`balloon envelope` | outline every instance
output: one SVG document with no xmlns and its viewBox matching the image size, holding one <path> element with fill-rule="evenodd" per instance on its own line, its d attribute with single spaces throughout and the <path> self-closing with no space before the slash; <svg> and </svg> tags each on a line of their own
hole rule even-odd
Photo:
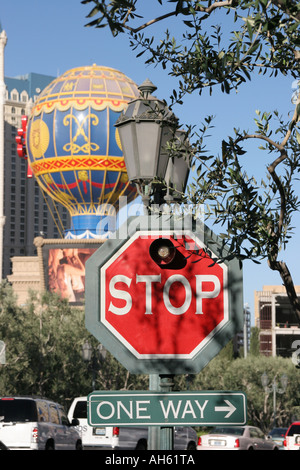
<svg viewBox="0 0 300 470">
<path fill-rule="evenodd" d="M 26 138 L 27 153 L 32 171 L 42 189 L 52 198 L 66 207 L 71 215 L 72 228 L 66 232 L 66 238 L 94 238 L 103 236 L 103 218 L 115 218 L 120 196 L 126 196 L 129 203 L 137 196 L 136 189 L 129 183 L 118 132 L 114 125 L 120 114 L 126 107 L 128 102 L 139 96 L 139 91 L 135 83 L 121 72 L 111 68 L 94 65 L 69 70 L 49 84 L 39 96 L 33 107 L 28 123 Z"/>
</svg>

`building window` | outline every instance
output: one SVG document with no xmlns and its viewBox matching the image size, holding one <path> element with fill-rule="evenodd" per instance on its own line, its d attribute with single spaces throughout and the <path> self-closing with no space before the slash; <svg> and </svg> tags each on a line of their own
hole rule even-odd
<svg viewBox="0 0 300 470">
<path fill-rule="evenodd" d="M 14 101 L 18 101 L 19 99 L 19 94 L 17 90 L 15 89 L 11 91 L 11 99 Z"/>
<path fill-rule="evenodd" d="M 24 101 L 24 103 L 28 101 L 28 95 L 26 91 L 23 91 L 21 94 L 21 99 L 23 103 Z"/>
</svg>

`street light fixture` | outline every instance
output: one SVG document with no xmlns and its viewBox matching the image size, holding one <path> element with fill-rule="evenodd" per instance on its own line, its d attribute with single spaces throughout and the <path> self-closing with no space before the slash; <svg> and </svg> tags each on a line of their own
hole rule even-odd
<svg viewBox="0 0 300 470">
<path fill-rule="evenodd" d="M 2 363 L 2 365 L 6 364 L 6 345 L 4 341 L 0 340 L 0 366 Z"/>
<path fill-rule="evenodd" d="M 183 193 L 184 193 L 187 183 L 189 173 L 191 156 L 190 155 L 190 144 L 185 131 L 181 129 L 178 129 L 175 134 L 174 141 L 174 155 L 170 156 L 165 176 L 165 180 L 167 185 L 167 193 L 165 197 L 166 202 L 170 202 L 180 200 Z"/>
<path fill-rule="evenodd" d="M 92 346 L 88 343 L 90 342 L 86 341 L 85 342 L 82 347 L 82 357 L 84 362 L 89 362 L 91 361 L 92 353 Z"/>
<path fill-rule="evenodd" d="M 165 102 L 151 95 L 157 89 L 148 78 L 143 84 L 139 86 L 140 93 L 140 97 L 128 103 L 126 111 L 122 113 L 114 125 L 118 130 L 129 180 L 136 184 L 139 193 L 142 197 L 144 203 L 148 204 L 151 192 L 151 188 L 152 184 L 155 179 L 164 179 L 169 161 L 169 154 L 166 149 L 166 144 L 173 139 L 178 128 L 178 119 L 168 108 Z"/>
<path fill-rule="evenodd" d="M 267 372 L 264 372 L 261 377 L 261 381 L 264 389 L 266 393 L 270 393 L 273 392 L 273 409 L 274 423 L 274 427 L 276 427 L 276 395 L 277 393 L 281 394 L 285 393 L 287 387 L 288 381 L 288 377 L 284 374 L 282 375 L 280 379 L 281 384 L 281 388 L 277 385 L 276 377 L 274 377 L 273 382 L 269 388 L 268 383 L 269 385 L 269 379 L 266 373 Z"/>
<path fill-rule="evenodd" d="M 105 360 L 106 356 L 106 350 L 102 344 L 99 344 L 96 349 L 93 348 L 88 341 L 85 341 L 85 342 L 82 347 L 82 357 L 84 362 L 88 363 L 89 367 L 89 369 L 91 369 L 93 376 L 92 380 L 92 384 L 93 390 L 95 386 L 96 372 L 101 369 L 100 368 L 100 364 Z"/>
</svg>

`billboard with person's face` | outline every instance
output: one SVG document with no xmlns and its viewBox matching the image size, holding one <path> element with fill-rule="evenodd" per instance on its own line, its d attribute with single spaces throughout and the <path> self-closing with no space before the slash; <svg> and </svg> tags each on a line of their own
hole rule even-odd
<svg viewBox="0 0 300 470">
<path fill-rule="evenodd" d="M 81 305 L 84 303 L 85 287 L 85 264 L 87 260 L 101 245 L 101 241 L 87 240 L 77 241 L 74 243 L 67 240 L 48 240 L 42 239 L 41 246 L 38 246 L 38 255 L 41 257 L 43 266 L 43 287 L 48 290 L 56 293 L 73 304 Z"/>
</svg>

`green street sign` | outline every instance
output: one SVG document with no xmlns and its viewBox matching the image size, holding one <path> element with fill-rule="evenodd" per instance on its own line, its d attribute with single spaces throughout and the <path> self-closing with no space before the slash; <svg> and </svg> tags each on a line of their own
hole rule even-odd
<svg viewBox="0 0 300 470">
<path fill-rule="evenodd" d="M 246 396 L 243 392 L 235 391 L 203 391 L 171 392 L 167 393 L 148 391 L 135 391 L 131 392 L 123 391 L 95 391 L 88 396 L 87 405 L 88 425 L 95 426 L 111 425 L 118 426 L 176 426 L 181 425 L 202 426 L 225 425 L 245 425 L 247 420 Z"/>
</svg>

